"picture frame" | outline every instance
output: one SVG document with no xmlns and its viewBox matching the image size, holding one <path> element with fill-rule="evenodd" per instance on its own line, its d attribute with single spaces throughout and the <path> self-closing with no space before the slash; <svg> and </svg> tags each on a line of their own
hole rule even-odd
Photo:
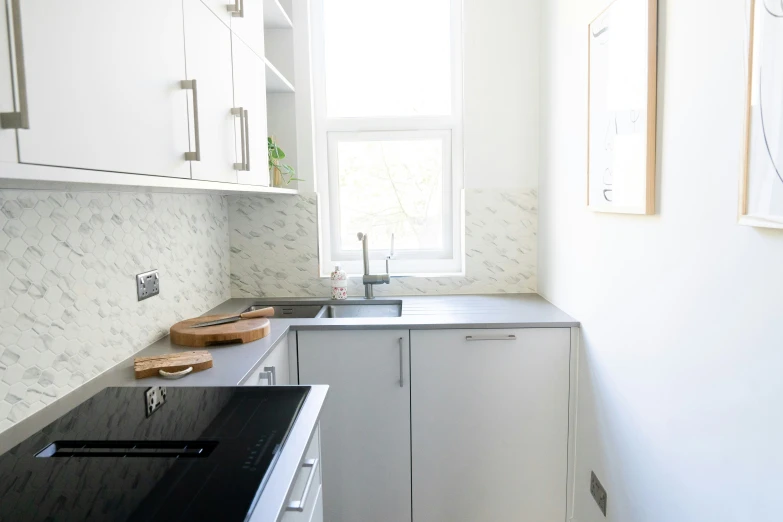
<svg viewBox="0 0 783 522">
<path fill-rule="evenodd" d="M 588 26 L 588 140 L 587 205 L 589 209 L 598 212 L 650 215 L 655 214 L 657 93 L 657 0 L 613 0 Z"/>
<path fill-rule="evenodd" d="M 783 53 L 779 53 L 783 45 L 783 7 L 778 3 L 767 3 L 763 0 L 750 0 L 748 57 L 743 160 L 739 194 L 739 224 L 748 226 L 783 229 L 783 74 Z M 771 70 L 772 75 L 763 74 Z"/>
</svg>

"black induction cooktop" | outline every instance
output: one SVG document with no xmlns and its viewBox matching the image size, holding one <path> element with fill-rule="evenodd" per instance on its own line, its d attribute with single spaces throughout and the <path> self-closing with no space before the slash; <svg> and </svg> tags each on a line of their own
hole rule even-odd
<svg viewBox="0 0 783 522">
<path fill-rule="evenodd" d="M 107 388 L 0 457 L 0 521 L 244 521 L 252 510 L 310 388 L 306 387 L 168 387 L 165 391 L 165 404 L 148 416 L 145 387 Z"/>
</svg>

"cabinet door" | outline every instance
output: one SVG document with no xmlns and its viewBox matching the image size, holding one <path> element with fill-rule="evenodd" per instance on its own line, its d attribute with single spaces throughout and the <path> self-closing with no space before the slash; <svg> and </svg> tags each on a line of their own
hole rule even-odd
<svg viewBox="0 0 783 522">
<path fill-rule="evenodd" d="M 200 0 L 228 27 L 230 27 L 231 21 L 231 14 L 230 9 L 233 10 L 236 5 L 234 1 L 224 0 Z"/>
<path fill-rule="evenodd" d="M 234 117 L 231 113 L 233 105 L 233 87 L 231 45 L 231 31 L 199 0 L 184 0 L 187 78 L 197 82 L 198 96 L 198 124 L 200 159 L 191 163 L 192 178 L 202 180 L 237 183 L 237 176 L 234 166 L 236 159 Z M 188 90 L 189 107 L 194 107 L 193 90 Z M 191 129 L 191 140 L 195 140 L 195 129 Z"/>
<path fill-rule="evenodd" d="M 286 337 L 279 342 L 272 351 L 253 372 L 251 376 L 243 383 L 243 386 L 285 386 L 291 383 L 289 376 L 289 349 L 288 338 Z"/>
<path fill-rule="evenodd" d="M 233 44 L 234 98 L 236 107 L 246 111 L 246 119 L 235 117 L 238 152 L 237 156 L 240 163 L 244 161 L 249 165 L 249 170 L 239 170 L 238 175 L 238 183 L 245 184 L 269 186 L 267 142 L 266 89 L 265 82 L 265 63 L 250 48 L 234 35 Z M 242 154 L 243 137 L 245 150 Z"/>
<path fill-rule="evenodd" d="M 411 515 L 410 393 L 409 366 L 409 332 L 405 330 L 360 331 L 298 332 L 298 344 L 300 384 L 329 384 L 330 390 L 321 417 L 321 444 L 323 459 L 323 490 L 324 520 L 346 522 L 409 522 Z"/>
<path fill-rule="evenodd" d="M 231 30 L 260 57 L 265 56 L 264 45 L 264 27 L 263 0 L 235 0 L 231 3 L 233 11 L 231 18 Z"/>
<path fill-rule="evenodd" d="M 413 511 L 415 522 L 466 522 L 504 520 L 545 522 L 566 520 L 566 512 L 570 333 L 568 329 L 526 329 L 522 330 L 455 330 L 411 332 Z"/>
<path fill-rule="evenodd" d="M 26 72 L 30 129 L 18 131 L 20 162 L 98 170 L 189 178 L 190 166 L 184 155 L 190 150 L 188 139 L 188 98 L 180 83 L 185 77 L 183 18 L 181 2 L 161 2 L 157 0 L 139 0 L 132 2 L 112 2 L 109 9 L 104 0 L 70 0 L 66 2 L 53 2 L 49 0 L 25 0 L 20 2 Z"/>
<path fill-rule="evenodd" d="M 0 9 L 0 113 L 12 113 L 18 111 L 14 103 L 14 79 L 12 73 L 13 65 L 10 60 L 11 44 L 9 30 L 9 22 L 6 10 L 3 5 Z M 7 162 L 17 162 L 17 152 L 16 131 L 11 128 L 0 128 L 0 161 Z"/>
</svg>

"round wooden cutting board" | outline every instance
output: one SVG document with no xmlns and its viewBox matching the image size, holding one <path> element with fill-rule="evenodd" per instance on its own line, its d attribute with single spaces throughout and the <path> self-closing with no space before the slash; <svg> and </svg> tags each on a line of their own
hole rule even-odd
<svg viewBox="0 0 783 522">
<path fill-rule="evenodd" d="M 171 341 L 175 344 L 191 347 L 204 347 L 225 344 L 246 343 L 260 339 L 270 334 L 271 328 L 269 318 L 244 319 L 231 323 L 194 329 L 193 325 L 231 316 L 225 315 L 214 315 L 189 319 L 178 323 L 171 327 L 170 331 Z"/>
</svg>

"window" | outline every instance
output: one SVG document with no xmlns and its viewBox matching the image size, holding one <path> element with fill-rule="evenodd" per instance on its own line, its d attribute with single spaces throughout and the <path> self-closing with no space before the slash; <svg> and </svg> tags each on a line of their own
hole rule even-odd
<svg viewBox="0 0 783 522">
<path fill-rule="evenodd" d="M 459 274 L 463 272 L 462 205 L 462 114 L 461 9 L 460 0 L 317 0 L 314 4 L 313 50 L 316 135 L 317 189 L 321 208 L 321 273 L 326 276 L 335 264 L 341 264 L 350 274 L 362 274 L 361 243 L 357 238 L 359 231 L 369 235 L 371 260 L 384 260 L 390 253 L 392 234 L 395 247 L 390 269 L 394 275 Z M 373 274 L 382 272 L 383 263 L 372 263 Z"/>
</svg>

